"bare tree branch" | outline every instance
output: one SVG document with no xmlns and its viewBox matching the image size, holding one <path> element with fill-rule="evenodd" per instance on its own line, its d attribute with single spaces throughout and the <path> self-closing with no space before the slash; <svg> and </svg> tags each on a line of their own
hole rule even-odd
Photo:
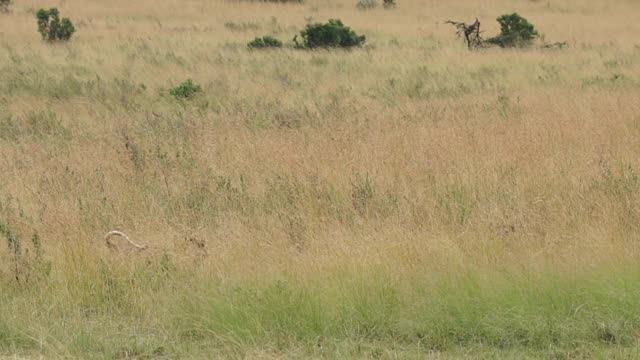
<svg viewBox="0 0 640 360">
<path fill-rule="evenodd" d="M 485 47 L 485 43 L 481 36 L 480 25 L 480 21 L 476 18 L 475 22 L 469 25 L 465 23 L 453 21 L 449 20 L 444 23 L 451 24 L 457 28 L 457 34 L 458 38 L 463 37 L 469 49 Z"/>
</svg>

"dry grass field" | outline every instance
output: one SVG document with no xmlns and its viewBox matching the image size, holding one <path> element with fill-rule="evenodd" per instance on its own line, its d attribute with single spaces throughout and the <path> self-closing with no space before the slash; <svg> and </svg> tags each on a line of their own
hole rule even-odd
<svg viewBox="0 0 640 360">
<path fill-rule="evenodd" d="M 640 21 L 640 2 L 633 0 L 552 0 L 440 1 L 399 0 L 396 9 L 359 10 L 352 0 L 316 0 L 285 4 L 222 0 L 57 1 L 15 0 L 10 14 L 0 14 L 0 356 L 23 358 L 412 358 L 638 358 L 640 354 Z M 547 42 L 568 41 L 566 49 L 527 48 L 468 51 L 446 20 L 481 20 L 487 35 L 499 32 L 497 16 L 516 11 L 534 24 Z M 249 50 L 245 44 L 256 36 L 272 35 L 288 43 L 309 22 L 322 22 L 336 17 L 368 39 L 362 48 L 351 50 Z M 55 6 L 75 23 L 77 32 L 69 43 L 50 44 L 40 40 L 34 14 L 39 8 Z M 171 97 L 168 90 L 189 78 L 202 87 L 202 94 L 184 102 Z M 149 249 L 137 252 L 116 238 L 118 250 L 105 247 L 104 234 L 117 228 Z"/>
</svg>

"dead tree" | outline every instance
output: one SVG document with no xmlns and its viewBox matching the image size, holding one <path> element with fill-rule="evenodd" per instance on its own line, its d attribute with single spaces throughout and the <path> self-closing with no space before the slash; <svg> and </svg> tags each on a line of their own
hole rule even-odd
<svg viewBox="0 0 640 360">
<path fill-rule="evenodd" d="M 457 30 L 457 34 L 458 38 L 463 37 L 469 49 L 485 47 L 484 46 L 485 43 L 481 36 L 480 23 L 477 17 L 475 21 L 472 25 L 468 25 L 462 22 L 446 21 L 445 23 L 454 25 Z"/>
</svg>

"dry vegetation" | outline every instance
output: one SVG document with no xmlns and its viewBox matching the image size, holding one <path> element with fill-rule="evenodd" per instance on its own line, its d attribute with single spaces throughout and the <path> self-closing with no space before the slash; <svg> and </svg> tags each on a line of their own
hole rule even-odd
<svg viewBox="0 0 640 360">
<path fill-rule="evenodd" d="M 394 10 L 359 11 L 354 1 L 311 1 L 301 4 L 195 0 L 177 1 L 68 0 L 50 4 L 72 19 L 78 30 L 69 44 L 46 44 L 37 33 L 34 14 L 41 2 L 17 0 L 10 14 L 0 14 L 0 221 L 0 321 L 0 355 L 63 357 L 355 357 L 359 358 L 446 357 L 635 357 L 640 327 L 640 127 L 640 5 L 635 1 L 434 1 L 400 0 Z M 497 49 L 469 52 L 443 20 L 480 18 L 486 32 L 497 33 L 496 16 L 515 11 L 527 17 L 549 40 L 570 42 L 568 50 Z M 350 51 L 247 51 L 246 42 L 268 33 L 288 41 L 303 28 L 310 16 L 317 22 L 337 17 L 368 39 L 364 48 Z M 102 240 L 106 231 L 120 229 L 149 250 L 108 249 Z M 175 100 L 167 91 L 189 77 L 202 86 L 202 93 L 189 101 Z"/>
</svg>

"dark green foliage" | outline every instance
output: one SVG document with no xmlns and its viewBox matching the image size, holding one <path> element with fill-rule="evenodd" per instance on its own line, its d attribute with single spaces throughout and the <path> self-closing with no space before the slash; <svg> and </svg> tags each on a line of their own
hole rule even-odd
<svg viewBox="0 0 640 360">
<path fill-rule="evenodd" d="M 41 9 L 36 13 L 38 24 L 38 31 L 41 35 L 43 40 L 52 41 L 68 41 L 75 32 L 75 28 L 72 23 L 68 18 L 64 18 L 60 19 L 59 14 L 59 10 L 56 8 L 50 8 L 49 10 Z"/>
<path fill-rule="evenodd" d="M 257 37 L 252 41 L 248 43 L 248 47 L 252 49 L 271 48 L 278 48 L 282 47 L 283 43 L 279 40 L 271 36 L 266 36 L 262 37 Z"/>
<path fill-rule="evenodd" d="M 527 21 L 527 20 L 516 13 L 511 14 L 507 14 L 500 16 L 497 20 L 500 24 L 501 28 L 501 32 L 498 36 L 488 39 L 487 42 L 504 47 L 516 47 L 529 45 L 533 40 L 539 36 L 537 31 L 532 24 Z"/>
<path fill-rule="evenodd" d="M 348 27 L 344 26 L 340 20 L 336 19 L 331 19 L 328 23 L 324 24 L 317 23 L 315 24 L 308 24 L 305 29 L 301 33 L 302 43 L 297 42 L 297 36 L 293 39 L 297 47 L 306 49 L 335 47 L 348 48 L 360 46 L 365 42 L 366 38 L 358 35 Z"/>
<path fill-rule="evenodd" d="M 12 2 L 11 0 L 0 0 L 0 13 L 7 13 L 11 10 L 8 9 Z"/>
<path fill-rule="evenodd" d="M 383 7 L 386 9 L 388 9 L 396 7 L 396 3 L 395 0 L 383 0 Z"/>
<path fill-rule="evenodd" d="M 197 93 L 201 92 L 201 87 L 193 83 L 191 79 L 189 79 L 184 82 L 178 86 L 170 90 L 170 94 L 179 99 L 185 99 L 190 98 Z"/>
<path fill-rule="evenodd" d="M 356 5 L 358 9 L 365 10 L 376 8 L 378 5 L 378 4 L 377 0 L 359 0 L 357 4 Z"/>
</svg>

